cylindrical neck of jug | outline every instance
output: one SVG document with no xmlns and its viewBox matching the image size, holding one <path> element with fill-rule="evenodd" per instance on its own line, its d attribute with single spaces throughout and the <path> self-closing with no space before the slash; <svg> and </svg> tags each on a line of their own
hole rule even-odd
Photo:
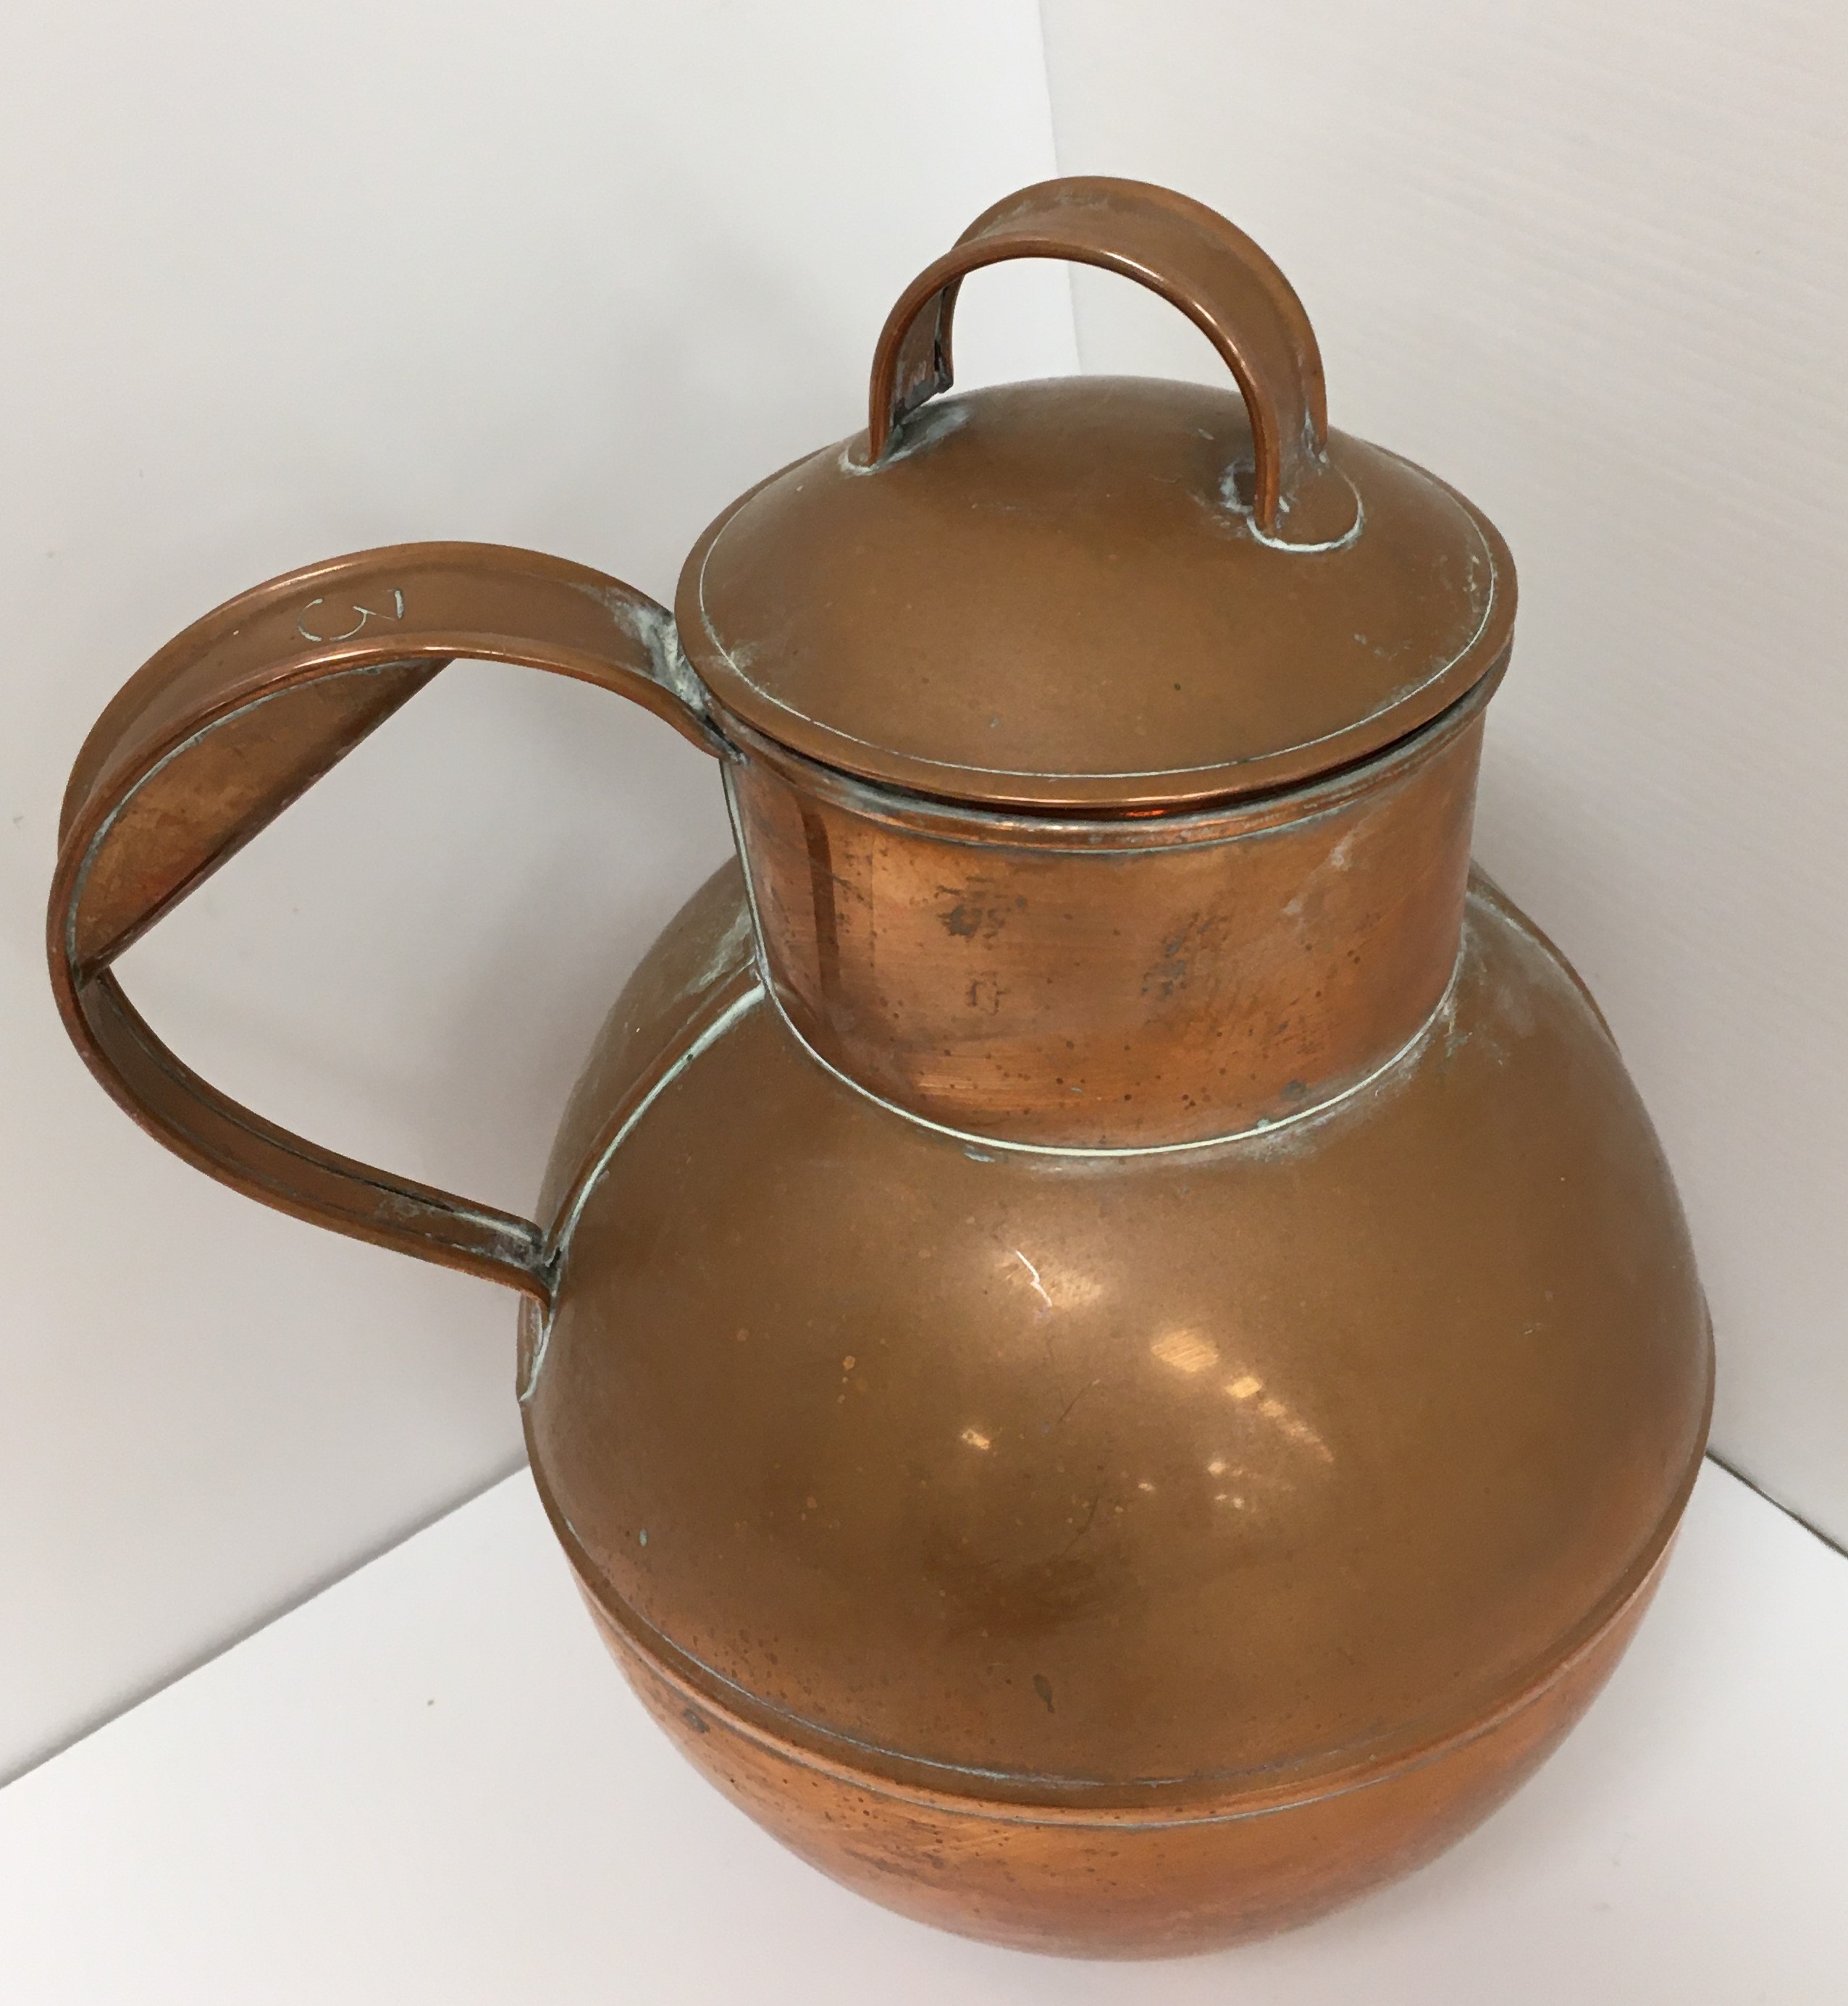
<svg viewBox="0 0 1848 2006">
<path fill-rule="evenodd" d="M 1361 765 L 1287 794 L 1181 815 L 1070 821 L 959 808 L 871 787 L 790 754 L 741 727 L 728 784 L 768 986 L 791 1029 L 821 1061 L 880 1101 L 978 1143 L 1075 1151 L 1146 1149 L 1200 1143 L 1295 1121 L 1356 1090 L 1416 1043 L 1445 997 L 1459 950 L 1482 715 L 1492 677 L 1429 727 Z"/>
</svg>

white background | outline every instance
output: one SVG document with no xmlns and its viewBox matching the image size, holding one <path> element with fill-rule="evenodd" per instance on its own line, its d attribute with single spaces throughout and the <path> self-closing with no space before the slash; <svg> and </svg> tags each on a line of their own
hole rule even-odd
<svg viewBox="0 0 1848 2006">
<path fill-rule="evenodd" d="M 550 548 L 670 595 L 682 553 L 723 504 L 776 465 L 861 424 L 873 339 L 896 293 L 996 194 L 1054 171 L 1038 22 L 1031 0 L 936 5 L 926 33 L 909 12 L 832 0 L 789 5 L 316 0 L 311 5 L 14 3 L 0 32 L 0 605 L 6 614 L 0 973 L 8 1247 L 0 1470 L 0 1775 L 510 1468 L 519 1458 L 509 1294 L 268 1214 L 167 1156 L 104 1098 L 62 1040 L 43 972 L 43 908 L 59 791 L 85 730 L 112 690 L 167 636 L 244 585 L 330 553 L 410 538 L 475 537 Z M 649 940 L 729 847 L 715 767 L 641 711 L 558 679 L 477 666 L 449 671 L 124 961 L 125 985 L 181 1054 L 239 1098 L 347 1152 L 516 1210 L 530 1205 L 563 1098 L 616 987 Z M 1008 274 L 967 318 L 968 362 L 987 375 L 1047 374 L 1074 362 L 1068 285 L 1051 266 Z"/>
<path fill-rule="evenodd" d="M 1425 459 L 1487 507 L 1514 544 L 1524 591 L 1515 669 L 1494 709 L 1480 850 L 1593 980 L 1658 1118 L 1692 1213 L 1723 1345 L 1720 1445 L 1767 1487 L 1848 1536 L 1848 1378 L 1837 1250 L 1848 1195 L 1840 755 L 1848 715 L 1835 604 L 1843 518 L 1842 148 L 1848 19 L 1825 5 L 1332 0 L 1314 9 L 1141 0 L 999 0 L 899 10 L 821 0 L 513 8 L 507 0 L 129 7 L 16 2 L 0 31 L 0 983 L 8 1317 L 0 1332 L 0 1775 L 18 1768 L 484 1483 L 516 1459 L 509 1300 L 495 1290 L 301 1227 L 210 1184 L 134 1131 L 62 1043 L 41 969 L 56 796 L 90 718 L 139 660 L 206 607 L 256 579 L 333 551 L 409 537 L 477 537 L 554 548 L 667 594 L 684 547 L 731 494 L 776 463 L 857 424 L 872 335 L 899 287 L 996 195 L 1059 168 L 1165 179 L 1224 209 L 1267 245 L 1302 291 L 1328 354 L 1333 421 Z M 626 967 L 727 845 L 711 768 L 657 723 L 593 693 L 511 670 L 452 670 L 127 959 L 128 986 L 185 1056 L 263 1111 L 359 1155 L 519 1209 L 583 1049 Z M 958 326 L 963 379 L 1086 367 L 1200 371 L 1197 338 L 1118 284 L 1078 286 L 1019 267 L 976 280 Z"/>
<path fill-rule="evenodd" d="M 1403 450 L 1463 488 L 1508 536 L 1521 575 L 1515 663 L 1491 714 L 1477 853 L 1572 957 L 1600 999 L 1660 1131 L 1690 1214 L 1721 1346 L 1715 1445 L 1769 1492 L 1848 1541 L 1848 634 L 1841 616 L 1848 523 L 1848 9 L 1822 0 L 1349 0 L 1295 7 L 1046 0 L 1061 169 L 1164 179 L 1225 210 L 1266 245 L 1305 299 L 1327 358 L 1332 422 Z M 1128 285 L 1085 273 L 1076 287 L 1085 366 L 1200 373 L 1212 360 L 1198 336 Z"/>
</svg>

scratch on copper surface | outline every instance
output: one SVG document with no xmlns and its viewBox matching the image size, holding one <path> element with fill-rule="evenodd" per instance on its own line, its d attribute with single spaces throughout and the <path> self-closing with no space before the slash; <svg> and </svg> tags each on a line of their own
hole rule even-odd
<svg viewBox="0 0 1848 2006">
<path fill-rule="evenodd" d="M 1012 1255 L 1026 1269 L 1030 1279 L 1030 1285 L 1040 1297 L 1047 1312 L 1053 1307 L 1052 1301 L 1044 1285 L 1038 1268 L 1021 1250 L 1015 1249 Z"/>
</svg>

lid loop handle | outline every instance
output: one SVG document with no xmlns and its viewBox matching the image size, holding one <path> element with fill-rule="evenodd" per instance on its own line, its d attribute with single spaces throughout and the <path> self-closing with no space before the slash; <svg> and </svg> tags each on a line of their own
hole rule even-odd
<svg viewBox="0 0 1848 2006">
<path fill-rule="evenodd" d="M 1013 194 L 986 212 L 905 290 L 888 318 L 875 350 L 870 385 L 868 458 L 875 466 L 892 453 L 903 420 L 952 382 L 951 327 L 962 279 L 987 265 L 1030 256 L 1085 262 L 1134 280 L 1174 304 L 1208 336 L 1235 377 L 1247 406 L 1255 451 L 1248 505 L 1255 530 L 1268 540 L 1293 547 L 1325 548 L 1353 532 L 1358 507 L 1351 487 L 1327 462 L 1325 389 L 1319 350 L 1304 309 L 1281 271 L 1250 238 L 1206 206 L 1153 185 L 1107 177 L 1069 177 L 1045 181 Z M 1243 507 L 1247 500 L 1228 483 L 1226 499 Z"/>
</svg>

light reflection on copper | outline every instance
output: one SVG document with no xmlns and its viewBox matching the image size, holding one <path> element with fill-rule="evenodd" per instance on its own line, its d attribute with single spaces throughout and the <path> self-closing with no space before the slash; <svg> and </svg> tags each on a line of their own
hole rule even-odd
<svg viewBox="0 0 1848 2006">
<path fill-rule="evenodd" d="M 1293 1412 L 1287 1404 L 1273 1394 L 1257 1399 L 1263 1392 L 1263 1381 L 1249 1372 L 1227 1382 L 1223 1389 L 1229 1397 L 1242 1405 L 1257 1399 L 1255 1412 L 1271 1424 L 1287 1440 L 1309 1451 L 1325 1463 L 1332 1463 L 1333 1454 L 1318 1431 Z"/>
<path fill-rule="evenodd" d="M 1184 1328 L 1173 1330 L 1156 1339 L 1150 1346 L 1151 1354 L 1160 1362 L 1182 1374 L 1193 1376 L 1218 1363 L 1218 1350 L 1213 1343 L 1196 1330 Z"/>
</svg>

